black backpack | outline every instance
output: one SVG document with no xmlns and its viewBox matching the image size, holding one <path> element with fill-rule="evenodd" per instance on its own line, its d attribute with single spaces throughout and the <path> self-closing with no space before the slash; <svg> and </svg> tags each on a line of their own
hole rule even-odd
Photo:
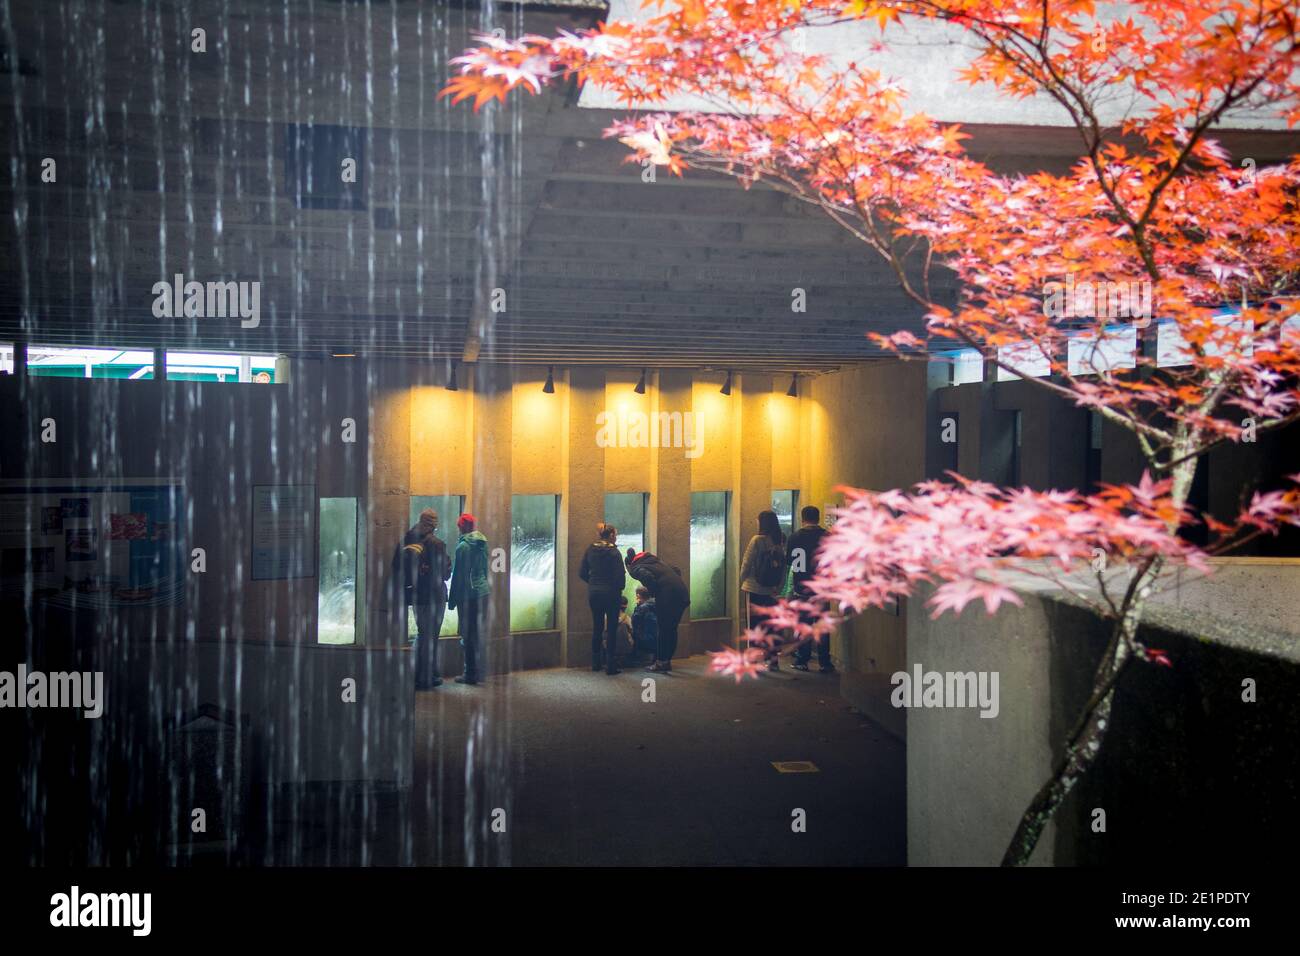
<svg viewBox="0 0 1300 956">
<path fill-rule="evenodd" d="M 759 583 L 765 587 L 778 587 L 784 584 L 786 573 L 786 568 L 783 551 L 780 547 L 769 543 L 769 547 L 758 557 L 756 572 L 756 577 Z"/>
</svg>

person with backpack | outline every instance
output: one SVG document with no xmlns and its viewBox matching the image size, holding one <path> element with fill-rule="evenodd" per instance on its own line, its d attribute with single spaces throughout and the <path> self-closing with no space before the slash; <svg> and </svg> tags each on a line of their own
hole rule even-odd
<svg viewBox="0 0 1300 956">
<path fill-rule="evenodd" d="M 744 553 L 740 571 L 741 589 L 746 599 L 746 627 L 751 628 L 762 625 L 764 618 L 754 612 L 754 608 L 774 606 L 785 583 L 787 570 L 785 541 L 776 512 L 766 509 L 758 514 L 758 533 L 751 538 Z M 779 671 L 777 645 L 773 643 L 766 656 L 768 671 Z"/>
<path fill-rule="evenodd" d="M 646 669 L 660 673 L 669 673 L 672 669 L 671 661 L 676 649 L 678 637 L 677 628 L 690 602 L 689 591 L 678 568 L 669 565 L 653 554 L 628 548 L 625 561 L 629 574 L 643 585 L 654 600 L 658 627 L 658 636 L 654 661 Z"/>
<path fill-rule="evenodd" d="M 623 562 L 616 546 L 617 530 L 613 525 L 602 522 L 597 527 L 597 540 L 588 547 L 581 562 L 579 576 L 588 586 L 589 605 L 593 618 L 592 671 L 600 671 L 602 664 L 602 643 L 604 647 L 604 662 L 607 675 L 618 675 L 618 624 L 620 612 L 620 599 L 626 580 Z"/>
<path fill-rule="evenodd" d="M 447 606 L 458 611 L 458 622 L 464 656 L 464 674 L 454 679 L 458 683 L 475 686 L 480 680 L 480 631 L 490 589 L 488 574 L 489 570 L 488 545 L 486 537 L 476 529 L 476 520 L 472 514 L 465 513 L 459 517 L 457 523 L 460 536 L 455 553 Z"/>
<path fill-rule="evenodd" d="M 402 609 L 405 618 L 405 608 L 414 607 L 417 632 L 415 647 L 415 685 L 417 690 L 427 690 L 437 687 L 443 682 L 439 674 L 437 660 L 437 643 L 448 601 L 446 582 L 451 574 L 451 562 L 445 543 L 435 535 L 439 518 L 435 510 L 427 508 L 422 511 L 416 524 L 405 533 L 399 555 L 404 594 Z"/>
</svg>

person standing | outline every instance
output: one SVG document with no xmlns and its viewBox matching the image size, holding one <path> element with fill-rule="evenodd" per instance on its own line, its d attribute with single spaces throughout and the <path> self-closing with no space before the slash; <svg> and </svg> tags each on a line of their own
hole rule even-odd
<svg viewBox="0 0 1300 956">
<path fill-rule="evenodd" d="M 490 589 L 488 574 L 489 567 L 487 538 L 476 530 L 476 520 L 472 514 L 465 513 L 458 518 L 457 525 L 460 535 L 455 553 L 448 598 L 447 607 L 458 610 L 458 622 L 464 656 L 464 674 L 454 679 L 457 683 L 475 685 L 481 680 L 480 659 L 480 631 Z"/>
<path fill-rule="evenodd" d="M 606 674 L 613 675 L 618 674 L 618 624 L 620 612 L 620 599 L 626 580 L 623 562 L 616 547 L 617 529 L 612 525 L 601 522 L 597 527 L 597 540 L 588 547 L 581 562 L 579 576 L 588 586 L 589 605 L 593 618 L 592 671 L 600 671 L 603 641 Z"/>
<path fill-rule="evenodd" d="M 631 576 L 642 583 L 655 600 L 658 626 L 658 637 L 655 659 L 646 670 L 668 674 L 672 669 L 671 659 L 675 653 L 678 639 L 677 629 L 681 619 L 690 603 L 689 591 L 678 569 L 665 563 L 658 557 L 647 552 L 637 553 L 630 547 L 626 553 L 626 566 Z"/>
<path fill-rule="evenodd" d="M 435 535 L 440 517 L 434 509 L 426 508 L 421 513 L 417 522 L 404 536 L 402 552 L 405 597 L 404 606 L 414 608 L 417 631 L 415 646 L 415 685 L 417 690 L 433 689 L 443 683 L 438 670 L 437 644 L 447 604 L 446 580 L 451 576 L 451 562 L 445 543 Z"/>
<path fill-rule="evenodd" d="M 759 513 L 757 521 L 758 531 L 750 540 L 745 550 L 740 570 L 741 588 L 746 600 L 746 629 L 760 626 L 764 620 L 754 609 L 774 606 L 785 582 L 787 568 L 784 536 L 781 530 L 778 518 L 774 511 L 766 510 Z M 775 640 L 766 655 L 768 671 L 779 671 L 778 646 Z"/>
<path fill-rule="evenodd" d="M 806 584 L 816 573 L 818 549 L 829 532 L 820 525 L 820 510 L 814 506 L 806 506 L 801 511 L 801 527 L 790 536 L 787 549 L 787 559 L 792 569 L 792 598 L 807 601 L 812 595 Z M 824 635 L 816 642 L 821 673 L 827 674 L 834 673 L 835 669 L 831 661 L 829 635 Z M 808 672 L 814 640 L 810 639 L 800 643 L 794 654 L 794 669 Z M 813 615 L 803 612 L 800 616 L 803 624 L 812 624 L 816 620 Z"/>
</svg>

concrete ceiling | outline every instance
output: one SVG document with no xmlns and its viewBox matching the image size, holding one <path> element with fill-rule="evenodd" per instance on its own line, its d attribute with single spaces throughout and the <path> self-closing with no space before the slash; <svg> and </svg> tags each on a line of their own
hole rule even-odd
<svg viewBox="0 0 1300 956">
<path fill-rule="evenodd" d="M 0 180 L 4 205 L 26 218 L 21 234 L 8 214 L 0 227 L 0 339 L 23 338 L 33 343 L 220 349 L 311 355 L 332 352 L 531 364 L 725 368 L 812 373 L 875 357 L 864 333 L 919 327 L 919 314 L 871 253 L 805 204 L 767 189 L 744 190 L 727 178 L 698 174 L 645 181 L 623 146 L 600 136 L 616 113 L 578 108 L 573 87 L 559 87 L 477 114 L 435 96 L 482 15 L 475 7 L 296 2 L 278 6 L 232 1 L 227 20 L 185 18 L 185 5 L 114 3 L 99 21 L 61 1 L 16 8 L 13 48 L 21 51 L 19 75 L 0 77 L 0 96 L 11 154 L 24 158 L 18 181 Z M 358 209 L 299 208 L 285 180 L 286 124 L 307 122 L 369 128 Z M 246 330 L 229 318 L 154 318 L 152 285 L 178 272 L 197 280 L 259 280 L 262 324 Z M 1076 146 L 1068 131 L 977 126 L 971 149 L 1010 168 L 1064 168 Z M 497 22 L 508 32 L 551 33 L 592 23 L 591 11 L 508 7 Z M 189 31 L 196 25 L 208 29 L 208 53 L 189 51 Z M 39 181 L 44 157 L 58 161 L 58 182 Z M 1259 141 L 1259 160 L 1283 149 L 1275 138 Z M 807 312 L 791 311 L 794 289 L 806 292 Z M 504 311 L 492 311 L 494 288 L 505 290 Z"/>
</svg>

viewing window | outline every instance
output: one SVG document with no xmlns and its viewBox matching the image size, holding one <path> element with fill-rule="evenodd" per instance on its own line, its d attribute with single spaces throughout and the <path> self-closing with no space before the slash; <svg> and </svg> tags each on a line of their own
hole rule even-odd
<svg viewBox="0 0 1300 956">
<path fill-rule="evenodd" d="M 979 350 L 972 348 L 934 352 L 931 361 L 943 363 L 949 368 L 949 381 L 952 386 L 983 381 L 984 358 Z"/>
<path fill-rule="evenodd" d="M 690 541 L 690 612 L 693 620 L 727 616 L 727 519 L 729 500 L 729 492 L 693 492 L 691 496 Z"/>
<path fill-rule="evenodd" d="M 439 496 L 411 496 L 410 501 L 410 528 L 417 524 L 422 509 L 431 508 L 438 513 L 440 519 L 434 534 L 447 544 L 449 558 L 453 555 L 459 538 L 456 520 L 464 510 L 465 497 L 461 495 L 443 495 Z M 449 636 L 458 634 L 457 610 L 448 608 L 445 612 L 439 636 Z M 417 634 L 414 609 L 408 609 L 408 637 L 413 639 Z"/>
<path fill-rule="evenodd" d="M 512 513 L 510 575 L 510 628 L 512 632 L 553 629 L 555 622 L 555 566 L 558 495 L 514 495 L 512 499 Z"/>
<path fill-rule="evenodd" d="M 777 515 L 782 531 L 788 538 L 798 526 L 797 512 L 799 504 L 799 494 L 797 490 L 772 491 L 772 503 L 771 508 Z"/>
<path fill-rule="evenodd" d="M 45 345 L 30 345 L 28 351 L 28 375 L 45 377 L 139 379 L 153 379 L 154 355 L 153 350 L 128 350 L 116 348 L 72 347 Z M 10 349 L 10 361 L 12 364 L 12 349 Z"/>
<path fill-rule="evenodd" d="M 275 382 L 276 358 L 275 354 L 251 354 L 168 351 L 166 353 L 167 378 L 171 380 L 271 384 Z"/>
<path fill-rule="evenodd" d="M 1253 354 L 1253 330 L 1248 323 L 1235 318 L 1239 313 L 1230 308 L 1225 308 L 1213 321 L 1222 330 L 1214 339 L 1205 343 L 1204 351 L 1207 356 L 1215 357 L 1239 351 L 1248 356 Z M 1192 365 L 1195 359 L 1195 353 L 1182 335 L 1177 321 L 1168 320 L 1157 323 L 1157 367 L 1174 367 Z M 1290 321 L 1284 324 L 1284 329 L 1288 328 Z"/>
<path fill-rule="evenodd" d="M 997 370 L 997 381 L 1015 380 L 1024 377 L 1048 377 L 1051 373 L 1051 363 L 1036 342 L 1021 342 L 999 348 L 998 359 L 1018 369 L 1024 375 L 1020 375 L 999 366 Z"/>
<path fill-rule="evenodd" d="M 1136 364 L 1137 328 L 1130 326 L 1107 328 L 1105 337 L 1085 336 L 1070 338 L 1068 345 L 1068 370 L 1071 375 L 1098 374 L 1111 371 L 1134 368 Z"/>
<path fill-rule="evenodd" d="M 344 645 L 357 643 L 357 625 L 356 604 L 358 556 L 358 505 L 355 497 L 320 498 L 318 514 L 319 541 L 318 560 L 318 616 L 317 635 L 318 643 Z"/>
<path fill-rule="evenodd" d="M 639 552 L 646 550 L 645 530 L 648 493 L 608 493 L 605 497 L 605 522 L 617 527 L 617 544 L 621 554 L 630 547 Z M 629 603 L 629 611 L 636 605 L 635 591 L 640 584 L 628 574 L 624 591 Z"/>
</svg>

